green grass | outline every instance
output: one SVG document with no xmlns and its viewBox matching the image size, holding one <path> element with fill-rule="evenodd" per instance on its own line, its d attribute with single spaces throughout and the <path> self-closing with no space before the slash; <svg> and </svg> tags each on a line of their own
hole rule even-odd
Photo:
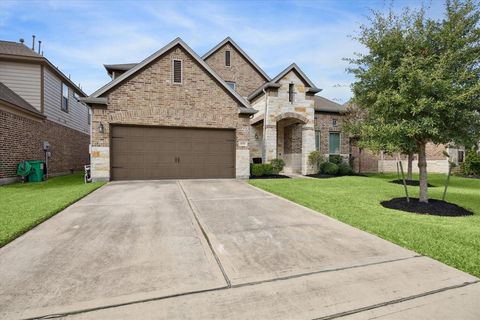
<svg viewBox="0 0 480 320">
<path fill-rule="evenodd" d="M 328 179 L 291 179 L 249 180 L 251 184 L 344 222 L 419 253 L 433 258 L 476 276 L 480 278 L 480 180 L 455 177 L 451 178 L 446 201 L 455 203 L 474 212 L 474 216 L 462 217 L 442 217 L 413 214 L 385 208 L 380 205 L 380 201 L 404 196 L 403 186 L 387 182 L 396 178 L 396 174 L 375 174 L 368 177 L 351 176 Z M 429 188 L 430 198 L 441 199 L 446 175 L 436 174 L 429 174 L 429 182 L 437 187 Z M 411 196 L 418 197 L 418 187 L 408 187 Z"/>
<path fill-rule="evenodd" d="M 103 183 L 94 183 L 84 184 L 82 174 L 74 174 L 70 175 L 56 177 L 40 183 L 17 183 L 0 187 L 0 248 L 6 244 L 75 202 L 96 189 L 103 185 Z"/>
</svg>

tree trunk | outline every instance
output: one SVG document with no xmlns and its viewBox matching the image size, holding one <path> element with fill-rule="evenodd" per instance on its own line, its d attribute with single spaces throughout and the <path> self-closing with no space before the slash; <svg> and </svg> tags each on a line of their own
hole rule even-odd
<svg viewBox="0 0 480 320">
<path fill-rule="evenodd" d="M 419 200 L 421 202 L 428 203 L 428 189 L 427 172 L 426 149 L 426 142 L 422 142 L 418 144 L 418 157 L 419 179 L 420 183 Z"/>
<path fill-rule="evenodd" d="M 408 163 L 407 176 L 407 180 L 412 180 L 412 168 L 413 158 L 414 154 L 413 153 L 409 153 L 408 156 Z"/>
</svg>

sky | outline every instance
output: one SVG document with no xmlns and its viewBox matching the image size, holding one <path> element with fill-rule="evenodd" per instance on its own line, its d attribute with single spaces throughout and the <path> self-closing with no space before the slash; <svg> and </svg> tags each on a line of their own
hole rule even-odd
<svg viewBox="0 0 480 320">
<path fill-rule="evenodd" d="M 320 95 L 340 103 L 346 102 L 351 96 L 350 85 L 355 79 L 345 71 L 349 64 L 343 59 L 353 57 L 355 52 L 366 52 L 353 38 L 372 10 L 387 11 L 391 5 L 397 10 L 406 7 L 419 7 L 419 0 L 405 0 L 399 1 L 373 0 L 245 1 L 110 1 L 106 0 L 88 1 L 53 1 L 1 0 L 0 5 L 0 40 L 17 41 L 22 37 L 30 47 L 33 33 L 41 41 L 44 55 L 55 64 L 89 95 L 110 80 L 102 64 L 128 63 L 141 61 L 177 37 L 181 38 L 200 56 L 229 36 L 272 78 L 293 62 L 297 63 L 307 75 L 322 91 Z M 443 0 L 431 0 L 425 4 L 429 7 L 428 16 L 438 18 L 442 16 Z"/>
</svg>

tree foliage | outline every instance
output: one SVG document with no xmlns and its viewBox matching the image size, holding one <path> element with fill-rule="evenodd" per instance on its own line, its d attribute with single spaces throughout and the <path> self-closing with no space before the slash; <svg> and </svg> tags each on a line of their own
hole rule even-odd
<svg viewBox="0 0 480 320">
<path fill-rule="evenodd" d="M 423 9 L 417 11 L 405 10 L 398 15 L 392 11 L 387 14 L 373 12 L 368 24 L 362 26 L 356 39 L 368 49 L 368 53 L 358 55 L 350 61 L 352 67 L 348 70 L 357 78 L 352 87 L 354 95 L 354 103 L 360 110 L 362 121 L 350 123 L 350 127 L 361 137 L 360 144 L 373 150 L 400 151 L 404 153 L 411 151 L 418 152 L 420 177 L 420 201 L 428 201 L 425 143 L 446 144 L 451 143 L 468 146 L 477 142 L 480 125 L 480 12 L 477 4 L 470 0 L 463 1 L 454 0 L 446 2 L 444 20 L 435 20 L 427 18 Z"/>
</svg>

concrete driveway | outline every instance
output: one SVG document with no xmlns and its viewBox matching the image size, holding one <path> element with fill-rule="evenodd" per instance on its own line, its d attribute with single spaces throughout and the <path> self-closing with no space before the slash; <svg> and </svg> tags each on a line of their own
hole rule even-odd
<svg viewBox="0 0 480 320">
<path fill-rule="evenodd" d="M 0 319 L 20 319 L 54 316 L 72 319 L 241 319 L 249 318 L 274 319 L 480 319 L 480 285 L 476 278 L 305 208 L 235 180 L 188 180 L 184 181 L 117 182 L 108 184 L 6 246 L 0 249 Z"/>
</svg>

